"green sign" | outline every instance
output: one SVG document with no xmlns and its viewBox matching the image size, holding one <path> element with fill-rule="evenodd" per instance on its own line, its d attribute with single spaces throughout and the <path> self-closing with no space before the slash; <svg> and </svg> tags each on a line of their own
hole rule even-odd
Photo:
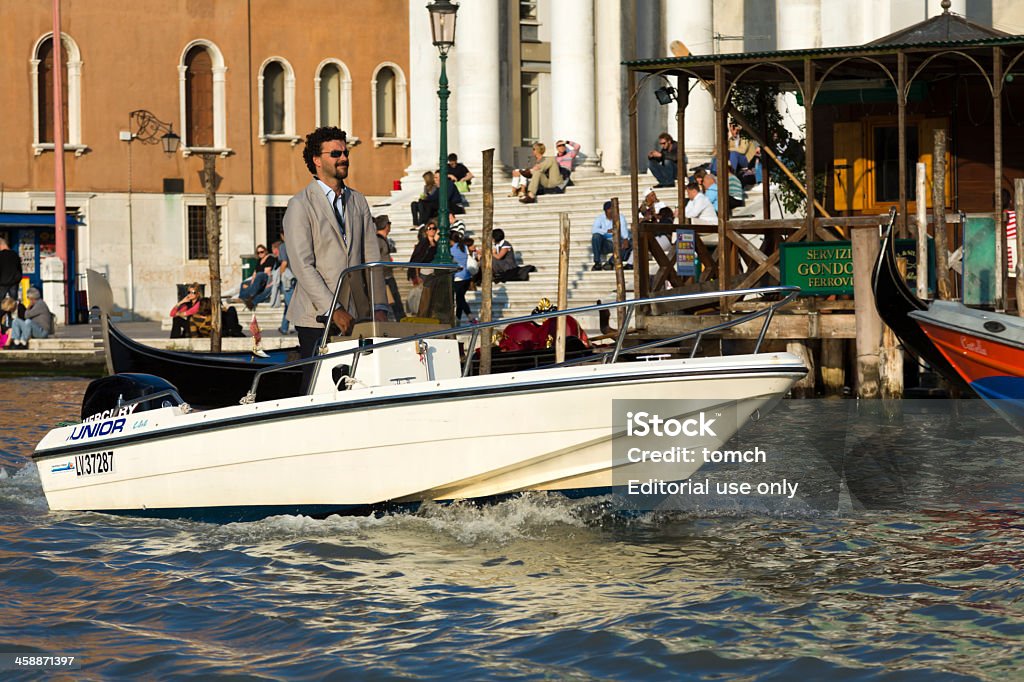
<svg viewBox="0 0 1024 682">
<path fill-rule="evenodd" d="M 782 284 L 800 286 L 802 295 L 814 295 L 853 294 L 853 271 L 851 243 L 847 241 L 831 241 L 827 242 L 800 242 L 784 243 L 780 245 L 780 279 Z M 912 289 L 915 285 L 916 271 L 916 240 L 902 239 L 895 242 L 896 256 L 906 258 L 908 266 L 907 277 L 908 284 Z M 929 263 L 933 260 L 931 239 L 929 241 Z M 934 279 L 931 275 L 929 285 L 933 287 Z M 935 267 L 931 267 L 928 272 L 933 275 Z"/>
</svg>

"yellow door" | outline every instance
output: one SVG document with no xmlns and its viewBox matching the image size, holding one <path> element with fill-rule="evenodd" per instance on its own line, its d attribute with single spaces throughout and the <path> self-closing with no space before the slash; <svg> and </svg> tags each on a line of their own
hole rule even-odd
<svg viewBox="0 0 1024 682">
<path fill-rule="evenodd" d="M 840 211 L 864 210 L 866 202 L 865 200 L 867 187 L 866 161 L 863 150 L 863 128 L 861 122 L 849 122 L 845 123 L 835 123 L 833 127 L 833 176 L 835 210 Z"/>
</svg>

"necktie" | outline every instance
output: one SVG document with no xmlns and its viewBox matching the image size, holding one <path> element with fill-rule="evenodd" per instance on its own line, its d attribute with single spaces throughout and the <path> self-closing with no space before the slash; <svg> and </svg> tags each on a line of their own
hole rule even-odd
<svg viewBox="0 0 1024 682">
<path fill-rule="evenodd" d="M 344 213 L 344 189 L 342 192 L 337 194 L 333 203 L 333 207 L 339 226 L 339 228 L 343 241 L 347 241 L 346 236 Z M 342 204 L 339 210 L 339 202 Z"/>
</svg>

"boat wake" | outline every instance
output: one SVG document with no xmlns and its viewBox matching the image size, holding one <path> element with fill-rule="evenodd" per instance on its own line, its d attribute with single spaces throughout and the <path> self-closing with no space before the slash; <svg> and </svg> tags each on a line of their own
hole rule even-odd
<svg viewBox="0 0 1024 682">
<path fill-rule="evenodd" d="M 549 539 L 569 528 L 581 529 L 595 525 L 611 514 L 607 497 L 595 497 L 582 500 L 573 500 L 554 493 L 527 493 L 491 504 L 456 502 L 448 504 L 425 503 L 415 511 L 398 511 L 366 516 L 331 516 L 324 519 L 286 515 L 250 522 L 232 523 L 217 527 L 210 535 L 210 541 L 219 544 L 235 542 L 258 544 L 300 539 L 369 537 L 381 533 L 409 534 L 419 536 L 430 535 L 462 545 L 503 544 L 526 539 Z"/>
<path fill-rule="evenodd" d="M 7 511 L 47 511 L 47 505 L 35 463 L 30 462 L 19 469 L 10 469 L 0 466 L 0 509 Z"/>
</svg>

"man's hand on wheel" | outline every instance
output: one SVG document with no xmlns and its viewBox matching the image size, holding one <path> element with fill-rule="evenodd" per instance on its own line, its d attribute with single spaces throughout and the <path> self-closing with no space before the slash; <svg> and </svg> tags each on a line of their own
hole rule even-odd
<svg viewBox="0 0 1024 682">
<path fill-rule="evenodd" d="M 340 335 L 350 335 L 354 321 L 352 316 L 347 311 L 340 309 L 336 309 L 332 314 L 332 321 L 339 330 Z"/>
</svg>

